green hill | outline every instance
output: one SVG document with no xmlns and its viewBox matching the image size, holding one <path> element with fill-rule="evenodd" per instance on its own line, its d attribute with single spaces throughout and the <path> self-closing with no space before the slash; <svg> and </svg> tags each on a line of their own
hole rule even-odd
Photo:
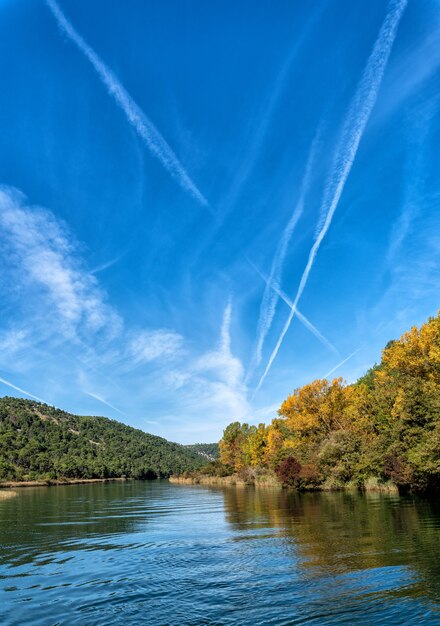
<svg viewBox="0 0 440 626">
<path fill-rule="evenodd" d="M 0 400 L 0 480 L 20 480 L 91 478 L 111 478 L 122 477 L 142 479 L 168 476 L 175 473 L 196 469 L 206 463 L 206 458 L 196 451 L 104 417 L 76 416 L 39 402 L 3 396 Z"/>
</svg>

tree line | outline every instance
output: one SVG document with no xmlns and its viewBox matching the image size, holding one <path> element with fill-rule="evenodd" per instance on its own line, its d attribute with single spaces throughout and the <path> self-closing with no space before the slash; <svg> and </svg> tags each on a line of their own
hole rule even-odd
<svg viewBox="0 0 440 626">
<path fill-rule="evenodd" d="M 262 423 L 257 426 L 235 422 L 227 427 L 220 442 L 220 462 L 212 466 L 212 472 L 225 474 L 235 472 L 247 476 L 263 471 L 273 472 L 282 484 L 304 489 L 335 488 L 350 485 L 360 487 L 391 482 L 402 491 L 425 491 L 440 488 L 440 314 L 431 318 L 419 328 L 414 327 L 398 340 L 389 342 L 383 351 L 381 362 L 373 367 L 354 384 L 346 384 L 342 378 L 316 380 L 293 391 L 282 404 L 275 419 L 268 426 Z"/>
</svg>

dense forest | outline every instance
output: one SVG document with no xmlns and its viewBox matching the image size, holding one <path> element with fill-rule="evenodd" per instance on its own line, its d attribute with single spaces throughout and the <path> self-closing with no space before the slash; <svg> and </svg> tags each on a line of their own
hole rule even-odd
<svg viewBox="0 0 440 626">
<path fill-rule="evenodd" d="M 122 477 L 142 479 L 168 476 L 172 474 L 196 469 L 206 463 L 206 457 L 196 451 L 104 417 L 76 416 L 50 406 L 33 401 L 3 396 L 0 400 L 0 480 L 20 480 L 91 478 L 111 478 Z"/>
<path fill-rule="evenodd" d="M 220 462 L 215 462 L 203 472 L 224 475 L 238 473 L 250 482 L 261 472 L 270 472 L 284 485 L 302 489 L 337 488 L 349 486 L 365 488 L 389 484 L 397 486 L 400 491 L 423 491 L 440 488 L 440 313 L 419 328 L 414 327 L 397 341 L 390 341 L 384 350 L 380 364 L 376 365 L 354 384 L 346 384 L 341 378 L 317 380 L 295 390 L 283 403 L 271 424 L 254 426 L 234 422 L 225 429 L 220 445 Z"/>
</svg>

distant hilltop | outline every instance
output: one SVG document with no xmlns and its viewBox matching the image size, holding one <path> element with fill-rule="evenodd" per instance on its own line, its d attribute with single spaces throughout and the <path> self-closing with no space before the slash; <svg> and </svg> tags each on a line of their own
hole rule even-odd
<svg viewBox="0 0 440 626">
<path fill-rule="evenodd" d="M 209 444 L 198 444 L 186 445 L 185 448 L 192 451 L 197 453 L 209 461 L 216 461 L 220 456 L 220 451 L 218 443 L 211 443 Z"/>
</svg>

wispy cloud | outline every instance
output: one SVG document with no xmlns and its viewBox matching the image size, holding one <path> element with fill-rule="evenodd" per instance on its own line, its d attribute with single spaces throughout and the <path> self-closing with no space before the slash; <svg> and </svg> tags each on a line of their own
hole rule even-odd
<svg viewBox="0 0 440 626">
<path fill-rule="evenodd" d="M 26 341 L 28 337 L 28 331 L 21 329 L 13 329 L 2 332 L 0 335 L 0 353 L 7 353 L 11 357 L 15 353 L 20 350 L 24 348 L 27 343 Z"/>
<path fill-rule="evenodd" d="M 433 197 L 420 204 L 412 204 L 410 215 L 406 215 L 407 207 L 400 216 L 398 222 L 398 227 L 394 232 L 400 238 L 396 241 L 392 238 L 390 242 L 391 248 L 388 255 L 387 264 L 385 268 L 390 274 L 390 280 L 387 287 L 382 293 L 381 297 L 371 312 L 378 320 L 388 316 L 398 302 L 404 314 L 398 321 L 398 327 L 402 332 L 416 321 L 421 324 L 428 315 L 435 313 L 436 304 L 432 305 L 433 301 L 438 303 L 438 287 L 440 279 L 440 239 L 438 199 Z M 404 224 L 400 221 L 405 218 Z"/>
<path fill-rule="evenodd" d="M 323 197 L 327 200 L 325 208 L 325 220 L 310 251 L 308 261 L 304 271 L 288 318 L 257 386 L 257 390 L 261 387 L 271 367 L 296 312 L 296 308 L 306 286 L 310 272 L 321 244 L 328 231 L 358 150 L 359 145 L 376 100 L 400 20 L 407 4 L 407 0 L 391 0 L 386 16 L 349 109 L 336 150 L 333 168 Z"/>
<path fill-rule="evenodd" d="M 27 205 L 25 196 L 18 190 L 0 185 L 0 215 L 1 241 L 8 253 L 8 262 L 15 273 L 16 280 L 34 290 L 42 290 L 44 300 L 49 299 L 52 323 L 58 322 L 63 333 L 73 339 L 77 338 L 77 332 L 80 328 L 95 332 L 104 330 L 111 335 L 120 329 L 121 321 L 118 315 L 105 302 L 104 294 L 99 288 L 95 278 L 88 273 L 76 252 L 76 246 L 65 225 L 61 222 L 48 210 Z"/>
<path fill-rule="evenodd" d="M 156 427 L 159 426 L 160 426 L 160 422 L 159 422 L 155 420 L 144 420 L 145 424 L 151 425 Z"/>
<path fill-rule="evenodd" d="M 174 392 L 182 388 L 191 383 L 192 377 L 190 371 L 183 370 L 176 368 L 166 370 L 164 378 L 164 384 L 168 387 Z"/>
<path fill-rule="evenodd" d="M 265 423 L 275 418 L 282 403 L 281 399 L 280 401 L 253 411 L 246 419 L 251 423 L 254 424 L 261 422 Z"/>
<path fill-rule="evenodd" d="M 376 116 L 376 122 L 380 123 L 388 120 L 393 113 L 403 104 L 417 94 L 421 92 L 425 83 L 435 76 L 440 66 L 440 48 L 438 44 L 440 36 L 440 13 L 438 9 L 439 3 L 435 1 L 432 5 L 433 11 L 429 15 L 422 30 L 413 32 L 417 37 L 413 45 L 402 51 L 390 70 L 385 93 L 381 103 L 381 107 Z"/>
<path fill-rule="evenodd" d="M 205 372 L 215 372 L 216 376 L 232 388 L 236 388 L 242 384 L 244 369 L 240 360 L 231 354 L 231 341 L 230 332 L 232 309 L 232 305 L 230 301 L 226 307 L 224 312 L 220 338 L 220 343 L 218 349 L 213 351 L 207 352 L 198 359 L 195 364 L 195 370 Z"/>
<path fill-rule="evenodd" d="M 46 401 L 17 386 L 10 382 L 2 378 L 0 378 L 0 383 L 9 387 L 20 393 L 40 402 L 47 404 Z"/>
<path fill-rule="evenodd" d="M 129 355 L 137 364 L 151 362 L 163 358 L 172 358 L 182 355 L 184 339 L 181 335 L 171 330 L 160 329 L 156 330 L 147 330 L 139 332 L 134 336 L 129 345 Z"/>
<path fill-rule="evenodd" d="M 86 411 L 94 410 L 95 401 L 122 415 L 140 420 L 146 415 L 164 432 L 167 412 L 190 416 L 192 423 L 201 422 L 214 440 L 229 420 L 242 418 L 250 413 L 242 362 L 233 354 L 231 337 L 232 303 L 228 302 L 224 309 L 216 345 L 202 352 L 189 340 L 172 328 L 142 329 L 130 327 L 106 301 L 105 292 L 101 289 L 97 277 L 90 274 L 82 253 L 83 249 L 70 233 L 68 227 L 48 210 L 30 205 L 23 194 L 8 187 L 0 187 L 0 233 L 2 286 L 17 307 L 14 324 L 0 330 L 0 344 L 4 378 L 0 382 L 19 393 L 41 401 L 43 399 L 8 381 L 17 369 L 29 377 L 38 368 L 39 391 L 42 385 L 49 385 L 60 401 L 65 402 L 66 392 L 85 394 L 93 403 Z M 124 397 L 124 413 L 115 397 Z M 190 435 L 185 428 L 179 436 L 187 440 Z"/>
<path fill-rule="evenodd" d="M 133 127 L 149 151 L 161 162 L 163 166 L 178 183 L 184 189 L 204 207 L 209 207 L 208 202 L 192 180 L 174 152 L 150 119 L 145 114 L 129 94 L 121 83 L 95 52 L 75 29 L 66 17 L 55 0 L 46 0 L 47 5 L 55 18 L 59 27 L 84 55 L 92 65 L 109 94 L 124 113 L 128 121 Z"/>
<path fill-rule="evenodd" d="M 406 171 L 404 178 L 405 189 L 402 208 L 398 218 L 392 228 L 389 245 L 386 256 L 386 264 L 391 268 L 395 262 L 396 256 L 403 243 L 410 233 L 414 223 L 421 210 L 421 194 L 423 194 L 428 169 L 426 157 L 427 148 L 426 144 L 433 121 L 436 117 L 439 109 L 440 96 L 436 94 L 433 98 L 426 100 L 411 108 L 408 117 L 409 135 L 407 145 Z"/>
<path fill-rule="evenodd" d="M 214 432 L 225 426 L 229 422 L 236 419 L 241 420 L 251 413 L 247 397 L 247 389 L 244 379 L 244 369 L 240 359 L 232 354 L 231 343 L 232 304 L 230 300 L 224 310 L 219 341 L 217 347 L 183 363 L 172 372 L 167 372 L 166 376 L 169 383 L 180 392 L 179 405 L 199 419 L 205 421 L 207 431 Z"/>
</svg>

